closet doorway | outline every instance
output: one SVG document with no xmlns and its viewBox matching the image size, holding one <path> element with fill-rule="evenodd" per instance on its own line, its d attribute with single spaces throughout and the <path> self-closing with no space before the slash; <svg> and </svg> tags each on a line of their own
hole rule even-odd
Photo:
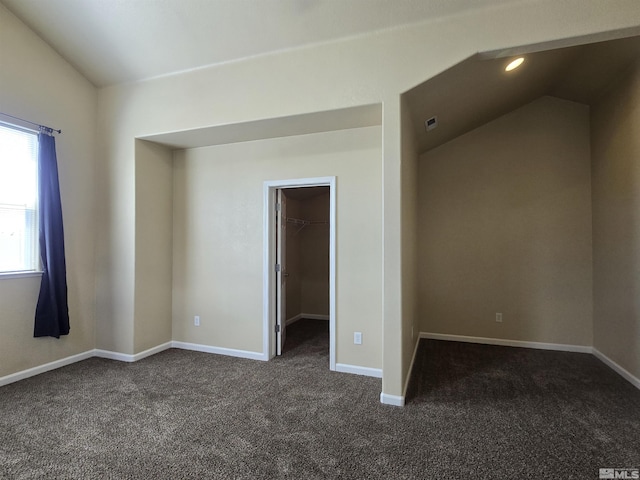
<svg viewBox="0 0 640 480">
<path fill-rule="evenodd" d="M 306 328 L 317 329 L 317 322 L 328 321 L 329 343 L 329 368 L 335 371 L 335 178 L 326 178 L 276 182 L 265 182 L 265 211 L 265 324 L 264 347 L 270 359 L 287 351 L 287 327 L 297 323 L 291 330 L 299 332 Z"/>
</svg>

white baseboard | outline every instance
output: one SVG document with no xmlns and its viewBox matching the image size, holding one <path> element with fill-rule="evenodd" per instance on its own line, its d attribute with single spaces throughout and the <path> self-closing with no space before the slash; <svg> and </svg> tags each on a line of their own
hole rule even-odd
<svg viewBox="0 0 640 480">
<path fill-rule="evenodd" d="M 640 389 L 640 379 L 636 377 L 631 373 L 618 364 L 601 352 L 594 347 L 593 350 L 593 354 L 600 360 L 628 381 L 637 388 Z"/>
<path fill-rule="evenodd" d="M 329 315 L 319 314 L 300 313 L 300 314 L 294 316 L 286 320 L 286 325 L 288 326 L 302 319 L 321 320 L 328 320 L 330 319 Z"/>
<path fill-rule="evenodd" d="M 93 356 L 95 357 L 126 362 L 134 362 L 134 355 L 111 351 L 99 349 L 95 349 L 93 352 Z"/>
<path fill-rule="evenodd" d="M 181 342 L 171 341 L 132 355 L 128 354 L 100 349 L 94 349 L 42 365 L 8 375 L 0 378 L 0 387 L 12 383 L 43 373 L 94 357 L 102 358 L 126 362 L 135 362 L 170 348 L 176 348 L 224 355 L 259 360 L 269 360 L 262 352 L 254 352 L 217 347 Z"/>
<path fill-rule="evenodd" d="M 156 354 L 168 349 L 172 348 L 172 342 L 170 341 L 165 343 L 138 353 L 134 355 L 134 362 L 142 359 Z"/>
<path fill-rule="evenodd" d="M 172 342 L 168 342 L 151 348 L 133 355 L 99 349 L 95 349 L 93 356 L 108 359 L 126 362 L 134 362 L 168 349 L 172 347 Z"/>
<path fill-rule="evenodd" d="M 593 353 L 593 348 L 589 346 L 549 343 L 533 342 L 501 339 L 482 337 L 467 336 L 421 332 L 420 338 L 461 342 L 516 347 L 549 350 L 583 353 Z"/>
<path fill-rule="evenodd" d="M 343 373 L 347 373 L 360 375 L 373 377 L 378 378 L 382 378 L 382 370 L 374 368 L 358 366 L 346 364 L 337 363 L 335 371 Z"/>
<path fill-rule="evenodd" d="M 85 360 L 94 356 L 94 350 L 90 350 L 85 352 L 67 357 L 51 362 L 1 377 L 0 378 L 0 386 L 6 385 L 31 377 L 84 360 Z"/>
<path fill-rule="evenodd" d="M 402 407 L 405 403 L 405 396 L 400 396 L 381 393 L 380 396 L 380 403 L 388 405 L 398 406 Z"/>
<path fill-rule="evenodd" d="M 219 347 L 184 342 L 172 341 L 171 344 L 171 348 L 176 348 L 207 353 L 211 353 L 235 357 L 257 360 L 268 360 L 262 352 L 255 352 Z"/>
<path fill-rule="evenodd" d="M 386 394 L 383 392 L 381 393 L 380 398 L 381 403 L 386 404 L 398 406 L 404 406 L 407 393 L 411 377 L 412 372 L 414 365 L 421 336 L 417 336 L 412 357 L 403 389 L 403 395 L 401 396 Z"/>
<path fill-rule="evenodd" d="M 479 337 L 452 335 L 421 332 L 420 338 L 463 342 L 516 347 L 561 351 L 592 354 L 599 359 L 609 367 L 628 381 L 637 388 L 640 389 L 640 379 L 612 360 L 594 347 L 587 346 L 547 343 L 518 341 Z"/>
<path fill-rule="evenodd" d="M 43 373 L 94 357 L 98 357 L 127 362 L 134 362 L 155 354 L 170 348 L 175 348 L 257 360 L 269 360 L 263 353 L 232 349 L 182 342 L 172 341 L 157 346 L 134 355 L 98 349 L 91 350 L 42 365 L 8 375 L 0 378 L 0 387 Z M 402 396 L 381 393 L 380 402 L 387 405 L 404 406 L 408 387 L 415 361 L 420 338 L 433 339 L 506 346 L 522 347 L 583 353 L 591 353 L 637 388 L 640 389 L 640 380 L 594 347 L 517 341 L 487 338 L 439 334 L 421 332 L 417 339 Z M 346 373 L 382 378 L 382 370 L 380 369 L 337 363 L 336 371 Z"/>
<path fill-rule="evenodd" d="M 298 321 L 303 318 L 303 316 L 302 314 L 298 314 L 286 320 L 286 326 L 288 326 Z"/>
</svg>

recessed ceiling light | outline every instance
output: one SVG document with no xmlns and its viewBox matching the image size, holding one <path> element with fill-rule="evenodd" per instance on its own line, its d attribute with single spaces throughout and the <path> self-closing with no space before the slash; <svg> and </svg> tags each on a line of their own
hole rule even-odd
<svg viewBox="0 0 640 480">
<path fill-rule="evenodd" d="M 524 61 L 524 57 L 519 57 L 512 61 L 506 66 L 505 71 L 509 72 L 519 67 Z"/>
</svg>

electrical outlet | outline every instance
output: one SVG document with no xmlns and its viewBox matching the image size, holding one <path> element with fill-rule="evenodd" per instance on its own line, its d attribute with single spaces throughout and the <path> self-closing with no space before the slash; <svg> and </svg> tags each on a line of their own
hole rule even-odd
<svg viewBox="0 0 640 480">
<path fill-rule="evenodd" d="M 502 323 L 503 319 L 502 313 L 496 313 L 495 321 L 501 323 Z"/>
<path fill-rule="evenodd" d="M 200 326 L 200 317 L 198 316 L 194 316 L 194 325 L 196 326 Z"/>
<path fill-rule="evenodd" d="M 360 332 L 354 332 L 354 344 L 358 345 L 362 344 L 362 333 Z"/>
</svg>

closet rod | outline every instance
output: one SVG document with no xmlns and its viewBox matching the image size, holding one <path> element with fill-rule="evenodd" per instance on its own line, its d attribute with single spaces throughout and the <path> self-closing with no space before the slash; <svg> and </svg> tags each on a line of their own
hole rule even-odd
<svg viewBox="0 0 640 480">
<path fill-rule="evenodd" d="M 299 225 L 303 225 L 308 226 L 306 225 L 323 224 L 329 224 L 329 222 L 327 221 L 312 221 L 294 218 L 288 217 L 286 220 L 287 222 L 292 223 Z"/>
<path fill-rule="evenodd" d="M 292 223 L 295 225 L 301 225 L 299 229 L 296 231 L 294 235 L 296 235 L 303 229 L 307 226 L 312 225 L 316 225 L 327 224 L 328 226 L 329 222 L 327 221 L 311 221 L 299 219 L 295 218 L 287 217 L 285 222 Z"/>
</svg>

